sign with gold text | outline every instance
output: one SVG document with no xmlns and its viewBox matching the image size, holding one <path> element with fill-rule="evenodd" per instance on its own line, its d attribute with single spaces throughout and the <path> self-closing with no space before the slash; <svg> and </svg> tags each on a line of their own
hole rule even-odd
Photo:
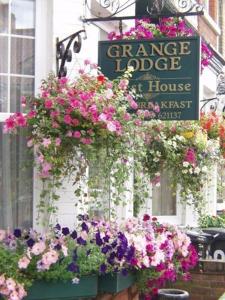
<svg viewBox="0 0 225 300">
<path fill-rule="evenodd" d="M 122 75 L 130 65 L 134 68 L 132 79 L 130 81 L 130 86 L 135 88 L 138 94 L 143 96 L 137 101 L 139 109 L 147 110 L 151 110 L 152 103 L 158 103 L 160 107 L 160 112 L 157 117 L 162 120 L 195 120 L 199 118 L 199 85 L 200 63 L 200 37 L 163 38 L 151 40 L 134 40 L 102 41 L 99 42 L 99 65 L 104 75 L 112 79 Z"/>
</svg>

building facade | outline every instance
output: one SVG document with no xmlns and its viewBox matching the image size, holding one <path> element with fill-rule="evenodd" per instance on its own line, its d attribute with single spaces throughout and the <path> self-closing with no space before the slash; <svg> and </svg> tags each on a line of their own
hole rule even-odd
<svg viewBox="0 0 225 300">
<path fill-rule="evenodd" d="M 29 96 L 37 93 L 42 78 L 46 78 L 50 71 L 56 71 L 56 39 L 61 40 L 85 27 L 85 33 L 80 53 L 73 56 L 72 63 L 67 65 L 68 70 L 67 75 L 73 77 L 82 64 L 84 59 L 90 59 L 93 63 L 98 61 L 98 41 L 107 39 L 107 34 L 113 30 L 119 30 L 119 23 L 115 21 L 83 24 L 81 20 L 85 13 L 91 16 L 84 6 L 83 0 L 0 0 L 0 47 L 1 51 L 0 64 L 0 227 L 10 228 L 18 226 L 27 227 L 34 226 L 38 227 L 36 221 L 39 217 L 36 207 L 38 203 L 42 186 L 35 171 L 31 165 L 25 168 L 33 159 L 26 149 L 26 141 L 22 133 L 16 137 L 3 134 L 3 121 L 13 112 L 23 110 L 20 100 L 22 95 Z M 224 21 L 222 12 L 224 8 L 223 1 L 210 1 L 204 1 L 206 7 L 204 16 L 187 17 L 187 20 L 204 39 L 209 45 L 213 53 L 212 63 L 205 70 L 201 77 L 201 100 L 212 98 L 216 97 L 217 77 L 221 71 L 224 63 L 223 56 L 225 50 L 223 33 Z M 185 206 L 179 203 L 179 191 L 174 195 L 170 192 L 169 179 L 166 175 L 162 177 L 161 188 L 150 188 L 149 198 L 143 211 L 157 215 L 162 221 L 171 222 L 181 225 L 196 224 L 197 218 L 193 213 L 193 208 Z M 72 183 L 66 180 L 64 186 L 60 192 L 61 197 L 58 203 L 58 214 L 54 221 L 58 221 L 64 225 L 73 226 L 78 213 L 82 212 L 82 207 L 74 205 L 77 201 L 73 193 Z M 216 168 L 215 168 L 210 186 L 206 187 L 205 196 L 207 197 L 208 209 L 211 214 L 216 214 Z M 127 206 L 117 207 L 117 214 L 119 218 L 133 216 L 132 194 L 127 194 Z M 106 13 L 99 5 L 97 0 L 91 0 L 90 4 L 98 13 Z M 132 6 L 122 13 L 126 15 L 134 14 L 135 8 Z M 124 30 L 130 26 L 131 21 L 122 22 Z M 105 201 L 110 201 L 107 191 L 103 192 Z M 176 10 L 177 1 L 170 1 Z M 132 174 L 127 183 L 132 186 Z M 97 166 L 93 166 L 93 175 Z M 210 105 L 205 107 L 210 111 Z"/>
</svg>

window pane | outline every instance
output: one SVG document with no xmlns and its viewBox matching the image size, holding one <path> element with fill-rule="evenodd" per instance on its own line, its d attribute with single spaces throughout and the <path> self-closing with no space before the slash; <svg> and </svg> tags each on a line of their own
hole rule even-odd
<svg viewBox="0 0 225 300">
<path fill-rule="evenodd" d="M 163 216 L 176 215 L 176 192 L 171 186 L 171 182 L 169 178 L 169 174 L 168 173 L 164 171 L 161 175 L 160 185 L 159 187 L 153 186 L 152 197 L 152 214 L 156 216 Z"/>
<path fill-rule="evenodd" d="M 11 24 L 11 28 L 12 34 L 25 35 L 34 36 L 35 32 L 34 28 L 35 26 L 35 1 L 31 0 L 12 0 L 12 5 Z"/>
<path fill-rule="evenodd" d="M 7 112 L 7 107 L 8 101 L 7 96 L 8 86 L 7 81 L 7 77 L 3 76 L 0 76 L 0 112 Z"/>
<path fill-rule="evenodd" d="M 7 33 L 8 31 L 8 6 L 7 2 L 8 1 L 0 0 L 0 33 Z"/>
<path fill-rule="evenodd" d="M 32 184 L 33 178 L 32 155 L 27 152 L 26 140 L 22 135 L 14 136 L 3 134 L 3 124 L 0 122 L 0 196 L 0 228 L 5 228 L 24 227 L 28 228 L 32 226 L 32 219 L 33 211 L 32 202 L 33 194 L 32 190 L 33 188 Z"/>
<path fill-rule="evenodd" d="M 0 54 L 1 52 L 0 57 L 0 73 L 7 73 L 8 59 L 8 39 L 9 38 L 0 36 Z"/>
<path fill-rule="evenodd" d="M 22 110 L 21 105 L 21 96 L 30 96 L 34 94 L 34 79 L 30 78 L 16 77 L 11 77 L 10 100 L 11 98 L 10 107 L 10 111 L 13 112 L 17 112 Z"/>
<path fill-rule="evenodd" d="M 13 38 L 11 40 L 11 73 L 15 74 L 34 75 L 34 41 L 33 39 Z"/>
</svg>

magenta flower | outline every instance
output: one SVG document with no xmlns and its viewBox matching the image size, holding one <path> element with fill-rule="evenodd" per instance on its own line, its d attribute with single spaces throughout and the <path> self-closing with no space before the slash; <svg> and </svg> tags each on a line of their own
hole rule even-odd
<svg viewBox="0 0 225 300">
<path fill-rule="evenodd" d="M 194 149 L 192 148 L 188 148 L 185 153 L 184 157 L 184 161 L 189 162 L 191 164 L 195 166 L 196 164 L 197 159 L 196 158 L 196 154 Z"/>
</svg>

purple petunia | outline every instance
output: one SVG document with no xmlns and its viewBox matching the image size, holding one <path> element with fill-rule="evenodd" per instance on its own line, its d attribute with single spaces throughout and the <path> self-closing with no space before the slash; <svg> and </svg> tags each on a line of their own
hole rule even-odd
<svg viewBox="0 0 225 300">
<path fill-rule="evenodd" d="M 73 262 L 69 264 L 67 268 L 68 270 L 69 271 L 75 273 L 79 273 L 79 266 L 78 266 L 74 263 Z"/>
<path fill-rule="evenodd" d="M 15 229 L 14 232 L 14 236 L 17 238 L 21 237 L 21 230 L 19 229 Z"/>
<path fill-rule="evenodd" d="M 32 248 L 35 243 L 35 241 L 31 238 L 27 240 L 27 246 L 31 248 L 31 246 Z"/>
<path fill-rule="evenodd" d="M 67 236 L 70 232 L 68 227 L 63 227 L 62 230 L 62 234 L 66 236 L 66 234 Z"/>
<path fill-rule="evenodd" d="M 99 269 L 100 273 L 104 273 L 103 274 L 106 272 L 107 268 L 106 264 L 103 263 L 102 265 L 101 263 L 100 270 Z"/>
<path fill-rule="evenodd" d="M 70 236 L 74 239 L 78 238 L 77 237 L 77 233 L 75 229 L 71 234 Z"/>
</svg>

